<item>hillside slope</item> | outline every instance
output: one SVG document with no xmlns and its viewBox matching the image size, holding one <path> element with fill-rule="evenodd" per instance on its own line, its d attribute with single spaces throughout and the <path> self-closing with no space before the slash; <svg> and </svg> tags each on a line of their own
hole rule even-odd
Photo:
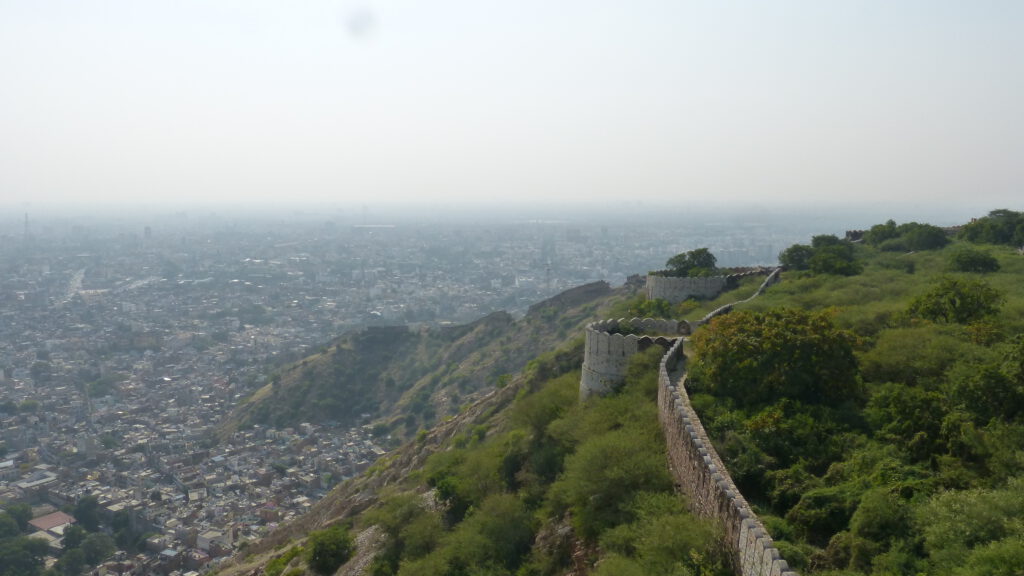
<svg viewBox="0 0 1024 576">
<path fill-rule="evenodd" d="M 1024 259 L 1013 249 L 995 246 L 970 247 L 961 241 L 907 253 L 832 239 L 820 243 L 834 259 L 824 263 L 840 273 L 819 270 L 791 271 L 761 299 L 737 305 L 726 321 L 715 321 L 695 334 L 689 389 L 693 403 L 733 478 L 792 565 L 805 574 L 1014 574 L 1024 562 L 1024 535 L 1019 520 L 1024 504 L 1024 332 Z M 254 545 L 225 570 L 230 574 L 254 574 L 288 550 L 299 551 L 310 531 L 340 523 L 361 536 L 357 557 L 338 574 L 422 574 L 595 575 L 693 573 L 722 574 L 728 567 L 708 542 L 715 529 L 687 515 L 665 481 L 665 446 L 650 409 L 646 379 L 655 349 L 630 370 L 631 381 L 619 395 L 578 403 L 580 345 L 567 330 L 561 348 L 538 358 L 458 414 L 387 456 L 365 475 L 338 488 L 308 514 Z M 593 317 L 627 317 L 655 307 L 641 298 L 618 294 L 583 305 Z M 745 285 L 711 302 L 675 306 L 671 312 L 694 319 L 751 289 Z M 965 251 L 987 252 L 1000 266 L 985 273 L 955 269 Z M 532 329 L 570 326 L 554 308 L 534 310 Z M 833 386 L 842 383 L 843 393 L 833 402 Z M 302 574 L 304 563 L 296 560 L 289 569 Z"/>
<path fill-rule="evenodd" d="M 429 429 L 434 423 L 459 412 L 461 408 L 503 384 L 530 359 L 577 334 L 585 323 L 593 318 L 598 303 L 625 294 L 625 290 L 613 291 L 605 282 L 583 285 L 535 305 L 518 321 L 505 312 L 496 312 L 468 325 L 411 330 L 406 327 L 375 327 L 341 336 L 315 354 L 286 366 L 272 376 L 269 383 L 241 403 L 221 426 L 221 436 L 255 423 L 277 427 L 295 426 L 303 422 L 334 422 L 346 427 L 376 421 L 378 430 L 397 439 L 409 438 L 421 429 Z"/>
</svg>

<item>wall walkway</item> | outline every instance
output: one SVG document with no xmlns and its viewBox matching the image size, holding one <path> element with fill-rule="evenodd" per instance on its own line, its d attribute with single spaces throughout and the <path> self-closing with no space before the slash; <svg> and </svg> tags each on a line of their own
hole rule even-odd
<svg viewBox="0 0 1024 576">
<path fill-rule="evenodd" d="M 694 323 L 638 318 L 600 321 L 587 325 L 586 344 L 580 390 L 581 398 L 609 392 L 624 380 L 629 359 L 634 354 L 652 345 L 662 345 L 668 349 L 660 363 L 658 397 L 659 419 L 666 438 L 670 468 L 677 485 L 688 495 L 691 511 L 698 516 L 717 520 L 723 528 L 734 571 L 740 576 L 797 576 L 781 557 L 771 538 L 736 486 L 716 451 L 692 406 L 685 388 L 686 378 L 682 335 L 689 335 L 692 329 L 708 322 L 715 316 L 727 313 L 737 304 L 755 299 L 779 279 L 780 269 L 774 269 L 750 298 L 721 307 Z"/>
<path fill-rule="evenodd" d="M 718 520 L 724 529 L 726 543 L 731 551 L 734 571 L 741 576 L 797 576 L 781 557 L 770 536 L 735 485 L 725 466 L 710 441 L 704 428 L 692 406 L 685 388 L 685 359 L 682 353 L 683 340 L 679 338 L 662 359 L 659 372 L 658 408 L 660 421 L 665 435 L 672 474 L 679 486 L 689 496 L 691 512 L 699 516 Z"/>
</svg>

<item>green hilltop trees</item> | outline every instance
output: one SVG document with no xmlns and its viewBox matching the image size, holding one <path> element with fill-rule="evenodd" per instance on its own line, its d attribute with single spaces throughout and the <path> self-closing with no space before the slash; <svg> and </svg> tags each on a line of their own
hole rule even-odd
<svg viewBox="0 0 1024 576">
<path fill-rule="evenodd" d="M 686 252 L 678 254 L 670 258 L 666 263 L 667 270 L 663 271 L 663 275 L 674 277 L 689 277 L 712 276 L 717 273 L 716 263 L 718 259 L 706 248 L 700 248 Z"/>
<path fill-rule="evenodd" d="M 963 226 L 959 233 L 961 238 L 974 243 L 1005 245 L 1020 247 L 1024 246 L 1024 213 L 1003 209 L 992 211 L 986 216 L 973 221 Z"/>
<path fill-rule="evenodd" d="M 856 260 L 852 244 L 832 235 L 819 235 L 812 238 L 811 245 L 794 244 L 779 254 L 779 262 L 789 270 L 809 270 L 817 274 L 831 274 L 843 276 L 851 276 L 859 274 L 862 270 L 862 265 Z"/>
<path fill-rule="evenodd" d="M 764 296 L 701 329 L 692 338 L 694 353 L 688 385 L 692 403 L 741 492 L 753 504 L 786 560 L 801 573 L 854 575 L 933 574 L 944 576 L 1019 574 L 1024 561 L 1024 526 L 1019 522 L 1024 470 L 1024 300 L 1019 290 L 1021 257 L 999 246 L 967 246 L 963 239 L 994 243 L 1015 237 L 1017 213 L 997 211 L 962 230 L 959 242 L 950 240 L 945 231 L 929 225 L 885 223 L 871 228 L 860 245 L 845 243 L 834 237 L 788 248 L 779 258 L 792 272 Z M 820 249 L 843 245 L 861 272 L 853 277 L 811 266 Z"/>
<path fill-rule="evenodd" d="M 710 326 L 694 335 L 693 346 L 697 359 L 696 368 L 706 381 L 708 390 L 717 395 L 728 396 L 739 404 L 758 404 L 781 398 L 787 398 L 810 404 L 843 402 L 858 397 L 857 366 L 852 344 L 855 339 L 851 333 L 836 328 L 827 313 L 812 313 L 789 309 L 778 309 L 762 313 L 739 311 L 713 319 Z"/>
<path fill-rule="evenodd" d="M 343 526 L 335 525 L 325 529 L 312 532 L 309 536 L 305 549 L 305 558 L 309 567 L 318 574 L 327 576 L 334 573 L 351 555 L 353 548 L 353 541 Z"/>
<path fill-rule="evenodd" d="M 921 318 L 935 322 L 965 324 L 977 321 L 996 314 L 1004 298 L 1001 293 L 980 279 L 943 277 L 930 289 L 913 300 L 910 305 L 908 312 L 911 317 Z"/>
<path fill-rule="evenodd" d="M 942 248 L 950 242 L 949 238 L 944 230 L 934 225 L 911 222 L 898 225 L 891 219 L 885 223 L 873 226 L 863 235 L 864 242 L 883 251 L 900 252 L 910 251 L 931 250 Z"/>
<path fill-rule="evenodd" d="M 965 246 L 954 251 L 947 260 L 947 267 L 949 271 L 956 272 L 981 273 L 988 273 L 997 272 L 1001 267 L 997 258 L 988 252 Z"/>
</svg>

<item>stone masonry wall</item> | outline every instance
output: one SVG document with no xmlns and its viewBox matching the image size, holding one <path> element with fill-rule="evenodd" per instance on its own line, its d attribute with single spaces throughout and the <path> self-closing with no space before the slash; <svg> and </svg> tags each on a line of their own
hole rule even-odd
<svg viewBox="0 0 1024 576">
<path fill-rule="evenodd" d="M 676 336 L 689 333 L 688 323 L 670 320 L 642 318 L 605 320 L 592 323 L 586 327 L 585 349 L 580 388 L 581 399 L 608 393 L 624 381 L 630 357 L 652 345 L 659 345 L 668 348 Z M 628 325 L 630 330 L 641 334 L 631 333 L 625 334 L 617 332 L 620 328 Z"/>
<path fill-rule="evenodd" d="M 659 418 L 665 435 L 671 470 L 677 484 L 688 495 L 691 511 L 696 515 L 717 520 L 723 528 L 734 572 L 740 576 L 797 576 L 781 557 L 770 536 L 736 487 L 691 405 L 685 386 L 683 339 L 674 336 L 690 334 L 693 328 L 709 321 L 715 316 L 728 313 L 736 302 L 716 310 L 694 323 L 644 318 L 606 320 L 592 323 L 586 327 L 586 344 L 580 388 L 581 398 L 607 393 L 623 382 L 630 356 L 656 343 L 668 349 L 660 363 L 658 396 Z M 753 295 L 742 302 L 756 298 L 779 279 L 779 269 L 773 269 Z"/>
<path fill-rule="evenodd" d="M 712 298 L 724 291 L 727 285 L 727 277 L 723 276 L 705 277 L 671 277 L 652 275 L 648 275 L 645 287 L 648 300 L 660 299 L 665 300 L 672 304 L 682 302 L 691 297 L 707 299 Z"/>
<path fill-rule="evenodd" d="M 691 297 L 703 299 L 711 299 L 723 292 L 736 286 L 741 278 L 753 275 L 764 275 L 772 273 L 774 269 L 766 268 L 752 268 L 731 275 L 704 277 L 674 277 L 651 273 L 646 276 L 645 291 L 648 300 L 660 299 L 665 300 L 672 304 L 680 303 Z"/>
<path fill-rule="evenodd" d="M 730 312 L 735 305 L 750 301 L 764 293 L 767 288 L 779 281 L 782 268 L 774 268 L 768 275 L 753 295 L 746 299 L 724 305 L 714 310 L 701 319 L 691 323 L 691 330 L 707 323 L 714 317 Z"/>
<path fill-rule="evenodd" d="M 734 571 L 741 576 L 797 576 L 781 557 L 771 538 L 738 489 L 711 443 L 691 404 L 685 389 L 685 375 L 676 382 L 673 377 L 681 373 L 684 360 L 682 353 L 683 340 L 679 339 L 663 358 L 659 371 L 659 390 L 658 397 L 659 417 L 665 434 L 672 474 L 680 487 L 689 496 L 691 511 L 699 516 L 718 520 L 724 529 L 725 538 L 731 552 Z"/>
</svg>

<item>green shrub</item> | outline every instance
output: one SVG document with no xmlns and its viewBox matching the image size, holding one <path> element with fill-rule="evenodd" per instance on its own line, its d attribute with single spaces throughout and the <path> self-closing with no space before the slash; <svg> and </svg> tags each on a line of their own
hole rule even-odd
<svg viewBox="0 0 1024 576">
<path fill-rule="evenodd" d="M 965 272 L 986 273 L 997 272 L 1000 268 L 999 260 L 990 254 L 990 253 L 965 246 L 951 253 L 947 262 L 947 270 L 954 272 Z"/>
<path fill-rule="evenodd" d="M 986 282 L 976 279 L 946 277 L 940 279 L 932 288 L 912 301 L 908 310 L 910 316 L 936 322 L 966 324 L 996 314 L 1005 299 L 1004 295 Z"/>
<path fill-rule="evenodd" d="M 309 534 L 308 540 L 305 549 L 305 558 L 308 565 L 314 572 L 325 576 L 332 574 L 343 564 L 348 560 L 353 550 L 353 541 L 347 530 L 338 524 L 323 530 L 315 531 Z"/>
<path fill-rule="evenodd" d="M 280 556 L 268 562 L 264 570 L 266 576 L 279 576 L 291 561 L 297 556 L 302 553 L 303 549 L 301 546 L 293 546 Z"/>
</svg>

